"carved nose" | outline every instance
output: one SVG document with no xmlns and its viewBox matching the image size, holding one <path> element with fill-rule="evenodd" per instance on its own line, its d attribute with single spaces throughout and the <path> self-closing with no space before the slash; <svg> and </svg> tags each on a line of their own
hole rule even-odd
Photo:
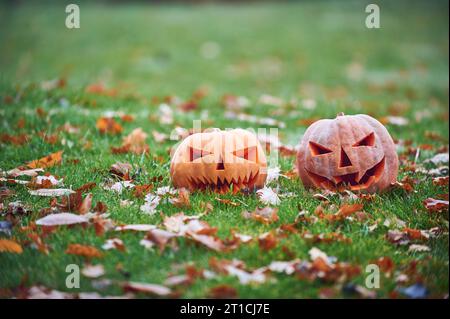
<svg viewBox="0 0 450 319">
<path fill-rule="evenodd" d="M 343 148 L 342 146 L 341 148 L 340 161 L 339 168 L 348 167 L 352 166 L 352 163 L 347 154 Z"/>
<path fill-rule="evenodd" d="M 220 155 L 219 160 L 216 166 L 216 170 L 225 170 L 224 164 L 222 156 L 221 157 Z"/>
</svg>

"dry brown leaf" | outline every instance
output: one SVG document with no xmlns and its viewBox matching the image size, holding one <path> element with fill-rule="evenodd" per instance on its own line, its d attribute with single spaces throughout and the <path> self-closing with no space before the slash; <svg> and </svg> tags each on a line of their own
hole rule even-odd
<svg viewBox="0 0 450 319">
<path fill-rule="evenodd" d="M 219 252 L 224 250 L 225 248 L 223 242 L 219 239 L 213 236 L 200 234 L 191 232 L 188 233 L 188 236 L 191 238 L 196 242 L 201 244 L 211 249 Z"/>
<path fill-rule="evenodd" d="M 209 293 L 209 297 L 216 299 L 226 299 L 237 298 L 238 296 L 237 290 L 233 287 L 229 285 L 223 284 L 222 285 L 216 286 L 210 289 Z"/>
<path fill-rule="evenodd" d="M 128 148 L 129 152 L 134 153 L 139 155 L 143 153 L 148 153 L 149 151 L 149 147 L 145 142 L 148 135 L 141 129 L 143 128 L 136 128 L 127 136 L 123 138 L 123 146 Z"/>
<path fill-rule="evenodd" d="M 444 176 L 446 177 L 437 177 L 432 179 L 433 184 L 437 186 L 447 186 L 448 188 L 449 182 L 449 176 Z"/>
<path fill-rule="evenodd" d="M 263 234 L 258 237 L 258 242 L 259 246 L 262 250 L 267 251 L 272 249 L 275 248 L 278 243 L 278 239 L 277 238 L 274 234 L 273 232 L 268 232 Z"/>
<path fill-rule="evenodd" d="M 177 196 L 170 199 L 170 202 L 175 206 L 179 208 L 183 208 L 184 207 L 188 208 L 191 206 L 190 203 L 190 194 L 188 190 L 184 188 L 182 188 L 178 190 L 178 194 Z"/>
<path fill-rule="evenodd" d="M 88 259 L 95 258 L 101 258 L 103 255 L 98 249 L 92 246 L 79 244 L 70 244 L 64 253 L 76 255 L 84 257 Z"/>
<path fill-rule="evenodd" d="M 85 92 L 88 93 L 94 94 L 107 96 L 112 97 L 116 96 L 118 92 L 117 89 L 114 88 L 108 89 L 101 83 L 94 83 L 89 85 L 85 88 Z"/>
<path fill-rule="evenodd" d="M 61 163 L 63 151 L 58 151 L 40 159 L 32 161 L 27 164 L 28 167 L 32 169 L 41 168 L 45 168 L 53 166 Z"/>
<path fill-rule="evenodd" d="M 251 212 L 245 211 L 242 212 L 242 216 L 246 219 L 251 219 L 255 220 L 264 224 L 268 224 L 279 221 L 278 212 L 278 208 L 275 208 L 267 206 L 268 207 L 260 208 L 256 208 L 255 211 Z"/>
<path fill-rule="evenodd" d="M 427 198 L 427 199 L 423 201 L 423 203 L 428 212 L 437 212 L 448 211 L 449 205 L 449 201 L 447 200 L 443 200 L 431 198 Z"/>
<path fill-rule="evenodd" d="M 110 134 L 114 135 L 122 133 L 123 129 L 121 125 L 114 120 L 113 118 L 107 117 L 101 117 L 97 120 L 96 125 L 97 128 L 101 134 Z"/>
<path fill-rule="evenodd" d="M 123 288 L 126 292 L 127 291 L 150 294 L 160 296 L 167 296 L 171 294 L 171 289 L 162 285 L 145 283 L 135 282 L 127 282 L 123 284 Z"/>
<path fill-rule="evenodd" d="M 176 234 L 160 229 L 152 229 L 147 233 L 146 238 L 148 240 L 154 243 L 159 249 L 162 252 L 169 243 L 172 243 L 172 247 L 176 247 L 176 243 L 174 240 L 177 236 Z"/>
</svg>

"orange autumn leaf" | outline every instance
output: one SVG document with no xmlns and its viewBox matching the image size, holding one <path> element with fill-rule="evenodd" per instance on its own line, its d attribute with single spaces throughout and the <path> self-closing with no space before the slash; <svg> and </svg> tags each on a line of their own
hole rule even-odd
<svg viewBox="0 0 450 319">
<path fill-rule="evenodd" d="M 149 146 L 145 142 L 148 135 L 140 128 L 135 128 L 130 134 L 123 138 L 123 142 L 121 147 L 115 148 L 117 147 L 112 147 L 113 154 L 118 154 L 131 152 L 139 155 L 143 153 L 149 153 Z"/>
<path fill-rule="evenodd" d="M 85 92 L 88 93 L 107 96 L 113 97 L 117 95 L 117 89 L 111 88 L 112 89 L 108 89 L 101 83 L 94 83 L 89 85 L 85 88 Z"/>
<path fill-rule="evenodd" d="M 92 246 L 87 245 L 75 244 L 70 244 L 65 252 L 68 254 L 71 254 L 85 257 L 86 258 L 101 258 L 103 255 L 98 249 Z"/>
<path fill-rule="evenodd" d="M 59 151 L 54 153 L 53 153 L 44 157 L 40 159 L 31 161 L 27 165 L 28 167 L 33 169 L 38 168 L 45 168 L 53 166 L 61 163 L 63 151 Z"/>
<path fill-rule="evenodd" d="M 116 134 L 120 134 L 123 130 L 122 126 L 112 118 L 108 117 L 101 117 L 97 120 L 96 125 L 97 128 L 101 134 L 111 134 L 115 135 Z"/>
<path fill-rule="evenodd" d="M 5 239 L 0 239 L 0 252 L 8 252 L 12 253 L 21 254 L 23 251 L 21 245 L 20 245 L 14 241 Z"/>
</svg>

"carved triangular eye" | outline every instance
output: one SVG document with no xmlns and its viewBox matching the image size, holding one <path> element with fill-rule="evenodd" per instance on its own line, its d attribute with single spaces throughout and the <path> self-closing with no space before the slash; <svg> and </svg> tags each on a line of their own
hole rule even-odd
<svg viewBox="0 0 450 319">
<path fill-rule="evenodd" d="M 332 150 L 329 149 L 319 144 L 310 141 L 309 144 L 309 146 L 312 156 L 322 155 L 325 154 L 332 153 Z"/>
<path fill-rule="evenodd" d="M 241 158 L 251 161 L 256 161 L 257 159 L 257 148 L 256 146 L 252 146 L 252 147 L 245 148 L 240 150 L 234 151 L 233 154 L 234 155 Z"/>
<path fill-rule="evenodd" d="M 209 152 L 208 151 L 196 149 L 192 147 L 189 147 L 189 151 L 190 161 L 193 161 L 197 159 L 205 156 L 208 155 L 213 154 Z"/>
<path fill-rule="evenodd" d="M 373 132 L 372 132 L 362 139 L 354 144 L 353 147 L 366 146 L 374 146 L 375 144 L 375 136 Z"/>
</svg>

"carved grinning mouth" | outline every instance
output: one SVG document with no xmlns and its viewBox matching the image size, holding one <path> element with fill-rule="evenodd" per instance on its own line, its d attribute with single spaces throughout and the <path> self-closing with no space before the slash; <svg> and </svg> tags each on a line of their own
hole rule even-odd
<svg viewBox="0 0 450 319">
<path fill-rule="evenodd" d="M 211 190 L 218 193 L 225 193 L 232 189 L 233 193 L 237 193 L 241 190 L 247 189 L 251 189 L 254 185 L 259 175 L 258 171 L 254 176 L 252 171 L 248 176 L 233 178 L 222 178 L 218 177 L 215 179 L 207 177 L 190 177 L 189 182 L 193 188 L 204 190 Z"/>
<path fill-rule="evenodd" d="M 331 190 L 341 190 L 345 189 L 358 190 L 363 190 L 368 188 L 374 183 L 379 180 L 384 170 L 385 162 L 385 156 L 379 163 L 378 163 L 371 168 L 367 170 L 363 176 L 359 178 L 359 173 L 354 173 L 342 175 L 334 176 L 332 180 L 320 175 L 313 173 L 309 170 L 305 169 L 311 179 L 316 186 L 324 188 Z"/>
</svg>

